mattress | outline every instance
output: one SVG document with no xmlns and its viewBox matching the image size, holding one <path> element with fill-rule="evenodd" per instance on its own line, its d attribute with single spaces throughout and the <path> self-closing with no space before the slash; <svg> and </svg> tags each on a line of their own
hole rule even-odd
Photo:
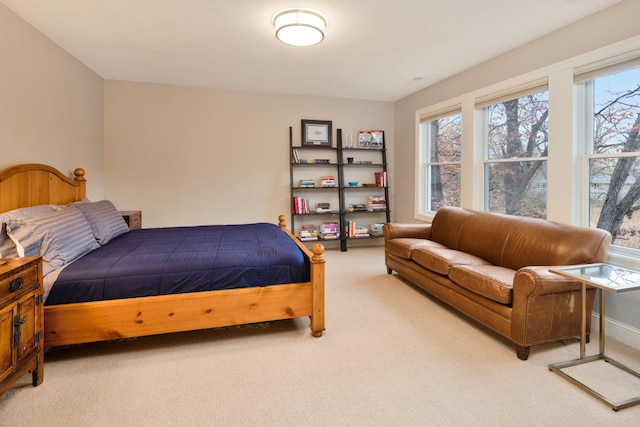
<svg viewBox="0 0 640 427">
<path fill-rule="evenodd" d="M 133 230 L 115 239 L 66 266 L 58 273 L 44 304 L 51 305 L 192 292 L 283 284 L 309 281 L 309 266 L 300 249 L 277 225 L 265 223 L 161 228 Z"/>
</svg>

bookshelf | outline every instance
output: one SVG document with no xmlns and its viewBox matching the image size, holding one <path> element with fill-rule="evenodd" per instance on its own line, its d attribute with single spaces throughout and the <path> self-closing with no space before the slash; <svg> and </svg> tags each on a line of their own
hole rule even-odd
<svg viewBox="0 0 640 427">
<path fill-rule="evenodd" d="M 384 136 L 384 131 L 377 131 L 376 144 L 358 143 L 361 138 L 350 142 L 349 146 L 344 145 L 342 130 L 337 129 L 337 140 L 339 179 L 343 184 L 341 191 L 341 250 L 346 251 L 350 242 L 357 240 L 376 238 L 382 237 L 382 224 L 390 222 L 389 197 L 389 184 L 388 180 L 386 148 Z"/>
<path fill-rule="evenodd" d="M 289 127 L 290 156 L 291 230 L 301 241 L 339 241 L 341 251 L 347 251 L 349 243 L 358 240 L 377 238 L 382 237 L 382 224 L 390 222 L 389 197 L 386 150 L 383 131 L 379 131 L 377 142 L 372 148 L 363 148 L 356 142 L 344 147 L 342 129 L 337 129 L 336 147 L 322 146 L 293 146 L 293 128 Z"/>
<path fill-rule="evenodd" d="M 325 146 L 293 146 L 293 130 L 290 126 L 289 131 L 290 159 L 291 232 L 302 241 L 340 241 L 340 232 L 342 197 L 338 166 L 338 151 L 335 147 Z"/>
</svg>

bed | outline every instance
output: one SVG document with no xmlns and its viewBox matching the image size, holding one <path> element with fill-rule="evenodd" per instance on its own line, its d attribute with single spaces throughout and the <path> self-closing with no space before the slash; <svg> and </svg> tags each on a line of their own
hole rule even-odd
<svg viewBox="0 0 640 427">
<path fill-rule="evenodd" d="M 44 335 L 45 347 L 50 347 L 229 326 L 303 317 L 310 319 L 311 335 L 319 338 L 324 330 L 324 247 L 318 243 L 308 249 L 294 237 L 285 225 L 285 217 L 280 215 L 277 226 L 289 245 L 293 243 L 302 256 L 306 270 L 304 280 L 284 283 L 268 283 L 257 286 L 245 283 L 241 288 L 204 290 L 195 286 L 194 291 L 173 290 L 177 293 L 96 300 L 85 298 L 80 302 L 50 303 L 45 300 L 44 315 Z M 70 178 L 51 166 L 39 164 L 23 164 L 0 171 L 0 215 L 21 208 L 48 205 L 62 206 L 84 200 L 86 191 L 85 171 L 79 167 L 73 173 L 75 178 Z M 109 246 L 123 240 L 121 235 L 70 264 L 79 263 L 94 252 L 106 251 Z M 151 231 L 143 229 L 126 233 L 137 238 Z M 180 232 L 198 227 L 176 227 L 166 232 Z M 50 296 L 55 294 L 56 285 L 54 283 Z M 225 244 L 222 239 L 217 246 Z M 59 278 L 66 273 L 64 269 Z M 176 288 L 175 284 L 167 287 Z M 184 274 L 180 280 L 185 281 Z"/>
</svg>

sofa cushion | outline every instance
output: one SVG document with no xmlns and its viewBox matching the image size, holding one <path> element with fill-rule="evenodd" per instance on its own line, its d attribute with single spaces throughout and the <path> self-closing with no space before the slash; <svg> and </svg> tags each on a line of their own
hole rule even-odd
<svg viewBox="0 0 640 427">
<path fill-rule="evenodd" d="M 423 247 L 432 248 L 445 248 L 445 246 L 431 240 L 416 238 L 394 238 L 385 242 L 385 250 L 389 253 L 408 260 L 412 260 L 412 253 L 414 249 Z"/>
<path fill-rule="evenodd" d="M 421 247 L 413 250 L 412 256 L 412 260 L 421 266 L 439 274 L 448 275 L 452 265 L 487 265 L 488 262 L 478 257 L 459 251 L 446 248 L 434 247 Z"/>
<path fill-rule="evenodd" d="M 500 303 L 510 305 L 512 302 L 512 297 L 513 283 L 516 271 L 511 269 L 488 264 L 486 265 L 455 265 L 451 267 L 448 275 L 449 279 L 468 290 Z"/>
</svg>

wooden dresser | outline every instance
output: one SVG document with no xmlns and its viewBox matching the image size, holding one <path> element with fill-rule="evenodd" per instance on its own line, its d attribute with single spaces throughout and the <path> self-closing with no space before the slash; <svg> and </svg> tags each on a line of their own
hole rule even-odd
<svg viewBox="0 0 640 427">
<path fill-rule="evenodd" d="M 0 259 L 0 395 L 7 391 L 21 376 L 31 371 L 33 387 L 39 385 L 43 379 L 44 351 L 43 328 L 43 297 L 42 264 L 40 257 L 25 257 Z"/>
</svg>

